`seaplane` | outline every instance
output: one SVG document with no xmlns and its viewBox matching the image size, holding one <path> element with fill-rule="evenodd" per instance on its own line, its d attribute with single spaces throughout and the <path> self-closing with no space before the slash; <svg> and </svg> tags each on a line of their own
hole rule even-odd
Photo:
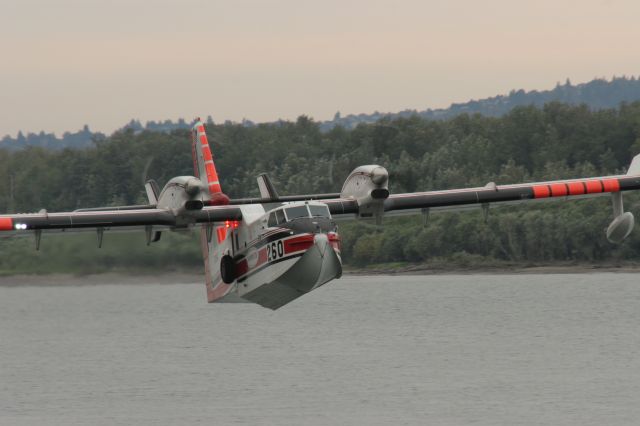
<svg viewBox="0 0 640 426">
<path fill-rule="evenodd" d="M 44 209 L 36 213 L 0 215 L 0 237 L 33 236 L 38 250 L 43 233 L 89 231 L 97 233 L 97 247 L 102 247 L 104 233 L 112 231 L 136 231 L 145 233 L 147 245 L 159 241 L 163 232 L 199 230 L 203 257 L 207 298 L 209 302 L 251 302 L 275 310 L 342 275 L 341 242 L 337 222 L 343 220 L 365 220 L 381 225 L 385 216 L 414 214 L 423 215 L 426 221 L 432 212 L 478 208 L 486 215 L 492 206 L 544 200 L 563 200 L 608 195 L 612 201 L 613 219 L 606 231 L 607 239 L 613 243 L 621 243 L 631 232 L 634 226 L 634 214 L 624 211 L 622 192 L 640 189 L 640 154 L 633 159 L 626 175 L 608 176 L 556 181 L 500 185 L 491 182 L 482 187 L 397 194 L 389 193 L 389 172 L 381 165 L 365 165 L 355 168 L 346 179 L 339 193 L 322 194 L 280 195 L 266 173 L 256 177 L 261 197 L 232 199 L 223 192 L 204 125 L 198 118 L 193 126 L 191 146 L 194 166 L 194 176 L 180 176 L 170 179 L 161 191 L 156 181 L 150 180 L 144 185 L 149 204 L 128 206 L 87 208 L 66 212 L 48 212 Z"/>
</svg>

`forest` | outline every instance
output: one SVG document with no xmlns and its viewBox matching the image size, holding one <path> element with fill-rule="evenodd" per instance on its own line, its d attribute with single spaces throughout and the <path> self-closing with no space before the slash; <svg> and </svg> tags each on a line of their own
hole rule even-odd
<svg viewBox="0 0 640 426">
<path fill-rule="evenodd" d="M 620 104 L 618 108 L 593 110 L 587 106 L 553 102 L 540 106 L 518 106 L 502 117 L 462 114 L 446 120 L 431 120 L 420 117 L 386 118 L 350 129 L 338 126 L 324 133 L 315 121 L 303 115 L 295 121 L 247 126 L 240 124 L 210 124 L 207 129 L 224 190 L 230 197 L 257 196 L 256 175 L 267 171 L 280 194 L 338 192 L 351 169 L 363 164 L 381 164 L 390 171 L 390 193 L 482 186 L 491 181 L 502 184 L 624 173 L 633 156 L 640 152 L 640 102 Z M 632 262 L 640 258 L 640 234 L 636 231 L 619 247 L 608 243 L 603 232 L 612 217 L 610 199 L 603 197 L 589 200 L 536 203 L 492 209 L 486 222 L 480 211 L 433 214 L 426 226 L 421 217 L 387 219 L 381 227 L 365 222 L 340 222 L 344 262 L 351 267 L 381 266 L 390 268 L 411 264 L 424 264 L 439 268 L 478 267 L 495 265 L 534 265 Z M 92 148 L 55 150 L 32 147 L 17 151 L 0 150 L 0 212 L 68 211 L 76 208 L 146 203 L 143 182 L 150 177 L 162 185 L 172 176 L 193 174 L 189 131 L 180 128 L 170 132 L 138 131 L 126 129 L 95 141 Z M 43 236 L 41 251 L 35 252 L 33 238 L 0 240 L 0 274 L 64 272 L 90 273 L 119 269 L 138 270 L 203 269 L 196 233 L 172 233 L 147 248 L 143 234 L 106 234 L 103 249 L 96 248 L 96 235 Z M 637 213 L 640 196 L 625 193 L 625 209 Z"/>
</svg>

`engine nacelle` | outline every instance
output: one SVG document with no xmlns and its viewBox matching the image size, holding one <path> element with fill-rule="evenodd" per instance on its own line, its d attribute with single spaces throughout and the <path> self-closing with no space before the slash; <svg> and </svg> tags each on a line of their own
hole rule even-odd
<svg viewBox="0 0 640 426">
<path fill-rule="evenodd" d="M 606 231 L 606 237 L 610 242 L 618 244 L 628 237 L 632 231 L 634 227 L 634 215 L 630 212 L 625 212 L 616 217 L 611 223 L 608 227 Z"/>
<path fill-rule="evenodd" d="M 366 165 L 355 168 L 346 180 L 341 191 L 341 197 L 357 200 L 360 218 L 375 218 L 378 223 L 384 211 L 384 201 L 389 197 L 388 182 L 388 172 L 384 167 L 377 165 Z"/>
<path fill-rule="evenodd" d="M 204 185 L 198 178 L 191 176 L 182 176 L 173 178 L 165 185 L 158 199 L 157 208 L 166 208 L 171 209 L 179 213 L 186 211 L 199 210 L 209 201 L 209 197 L 206 191 L 204 191 Z"/>
</svg>

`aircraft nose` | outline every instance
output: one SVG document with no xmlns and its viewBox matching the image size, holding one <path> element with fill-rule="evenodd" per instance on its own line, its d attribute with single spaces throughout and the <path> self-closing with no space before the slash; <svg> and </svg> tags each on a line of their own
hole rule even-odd
<svg viewBox="0 0 640 426">
<path fill-rule="evenodd" d="M 327 235 L 322 233 L 318 233 L 320 234 L 315 234 L 314 238 L 314 242 L 321 256 L 323 259 L 327 251 L 327 247 L 329 246 L 329 241 Z"/>
</svg>

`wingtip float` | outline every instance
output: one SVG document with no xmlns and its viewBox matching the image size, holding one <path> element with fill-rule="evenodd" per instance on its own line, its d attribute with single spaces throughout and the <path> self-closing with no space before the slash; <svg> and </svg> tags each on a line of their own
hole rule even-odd
<svg viewBox="0 0 640 426">
<path fill-rule="evenodd" d="M 341 242 L 335 220 L 350 219 L 370 219 L 380 224 L 385 215 L 421 214 L 427 217 L 431 211 L 465 209 L 471 207 L 481 207 L 486 214 L 490 206 L 539 200 L 564 199 L 611 194 L 614 217 L 606 232 L 609 241 L 620 244 L 634 228 L 633 214 L 624 211 L 622 192 L 640 189 L 640 155 L 634 158 L 626 175 L 508 185 L 488 184 L 484 187 L 400 194 L 389 194 L 389 175 L 384 167 L 376 165 L 359 166 L 347 178 L 340 193 L 280 196 L 266 174 L 257 177 L 261 198 L 231 199 L 223 192 L 203 122 L 197 120 L 192 130 L 192 150 L 195 176 L 179 176 L 171 179 L 160 192 L 155 181 L 148 181 L 145 187 L 149 205 L 92 208 L 66 212 L 5 215 L 0 217 L 0 236 L 34 235 L 38 249 L 42 233 L 86 231 L 97 232 L 98 246 L 102 245 L 104 232 L 116 230 L 145 231 L 148 244 L 159 240 L 163 231 L 197 227 L 201 229 L 201 243 L 204 261 L 208 302 L 233 301 L 253 302 L 272 309 L 276 309 L 342 275 Z"/>
</svg>

